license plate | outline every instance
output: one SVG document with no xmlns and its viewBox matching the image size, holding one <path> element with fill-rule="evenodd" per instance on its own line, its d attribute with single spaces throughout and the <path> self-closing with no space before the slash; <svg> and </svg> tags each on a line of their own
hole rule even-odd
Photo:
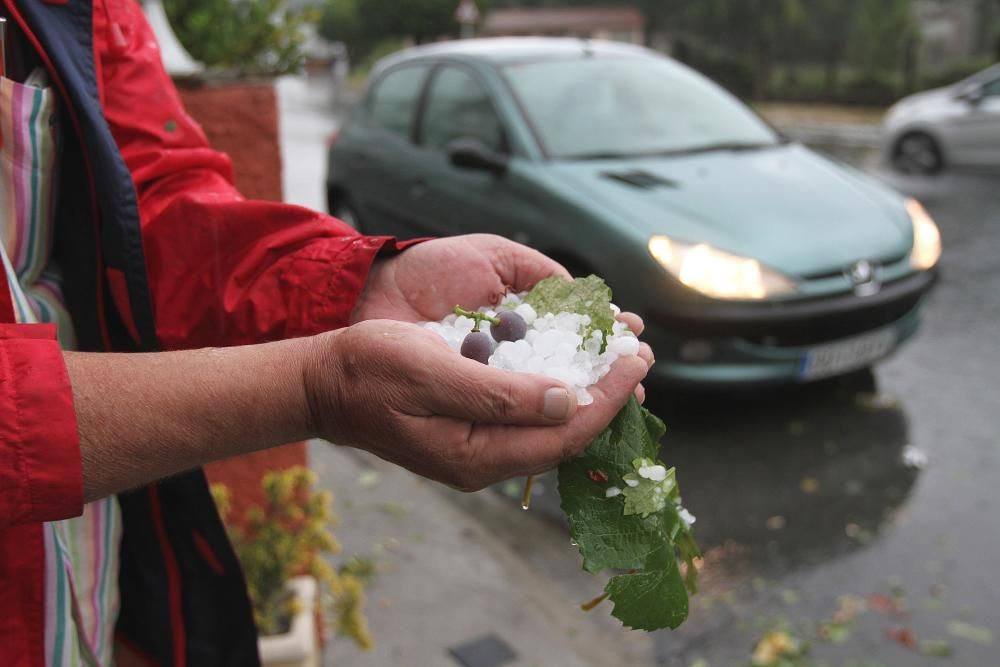
<svg viewBox="0 0 1000 667">
<path fill-rule="evenodd" d="M 803 359 L 800 371 L 800 379 L 813 380 L 841 374 L 867 366 L 889 354 L 897 344 L 896 331 L 890 329 L 869 334 L 845 341 L 817 347 L 810 350 Z"/>
</svg>

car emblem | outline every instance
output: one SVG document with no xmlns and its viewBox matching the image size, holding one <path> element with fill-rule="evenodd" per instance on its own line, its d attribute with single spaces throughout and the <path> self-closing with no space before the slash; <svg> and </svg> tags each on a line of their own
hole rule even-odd
<svg viewBox="0 0 1000 667">
<path fill-rule="evenodd" d="M 846 272 L 846 274 L 854 287 L 855 294 L 859 296 L 870 296 L 880 291 L 881 287 L 881 282 L 879 278 L 878 266 L 867 260 L 861 260 L 850 266 Z"/>
</svg>

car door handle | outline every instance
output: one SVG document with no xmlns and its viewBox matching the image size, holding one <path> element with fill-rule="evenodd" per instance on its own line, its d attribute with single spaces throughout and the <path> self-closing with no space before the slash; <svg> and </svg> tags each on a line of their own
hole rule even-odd
<svg viewBox="0 0 1000 667">
<path fill-rule="evenodd" d="M 427 192 L 427 185 L 425 180 L 421 178 L 412 182 L 409 189 L 410 196 L 415 199 L 419 199 L 425 196 Z"/>
</svg>

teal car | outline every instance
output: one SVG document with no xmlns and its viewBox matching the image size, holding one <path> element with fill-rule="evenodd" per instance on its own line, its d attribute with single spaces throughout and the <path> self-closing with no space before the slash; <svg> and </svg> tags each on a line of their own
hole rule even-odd
<svg viewBox="0 0 1000 667">
<path fill-rule="evenodd" d="M 861 173 L 786 140 L 738 100 L 696 72 L 668 58 L 639 47 L 595 41 L 532 39 L 471 40 L 417 47 L 386 58 L 376 66 L 364 95 L 330 147 L 327 184 L 329 211 L 367 233 L 414 237 L 488 232 L 502 235 L 547 252 L 576 274 L 598 273 L 610 283 L 619 306 L 642 314 L 663 379 L 701 384 L 740 384 L 811 381 L 867 367 L 892 353 L 918 329 L 922 299 L 934 283 L 942 245 L 937 227 L 917 201 L 905 199 Z"/>
</svg>

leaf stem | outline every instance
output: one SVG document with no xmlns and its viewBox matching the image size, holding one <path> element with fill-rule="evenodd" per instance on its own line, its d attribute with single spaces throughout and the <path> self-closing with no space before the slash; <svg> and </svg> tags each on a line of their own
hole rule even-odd
<svg viewBox="0 0 1000 667">
<path fill-rule="evenodd" d="M 522 509 L 527 511 L 530 507 L 531 498 L 534 481 L 534 475 L 529 475 L 526 479 L 521 503 Z"/>
<path fill-rule="evenodd" d="M 587 612 L 591 611 L 603 602 L 608 598 L 610 594 L 606 592 L 601 595 L 587 602 L 580 605 L 581 610 Z"/>
<path fill-rule="evenodd" d="M 467 317 L 472 319 L 476 322 L 472 331 L 479 332 L 481 321 L 487 321 L 491 323 L 491 325 L 500 325 L 500 319 L 482 313 L 465 310 L 458 305 L 456 305 L 453 310 L 454 314 Z"/>
</svg>

